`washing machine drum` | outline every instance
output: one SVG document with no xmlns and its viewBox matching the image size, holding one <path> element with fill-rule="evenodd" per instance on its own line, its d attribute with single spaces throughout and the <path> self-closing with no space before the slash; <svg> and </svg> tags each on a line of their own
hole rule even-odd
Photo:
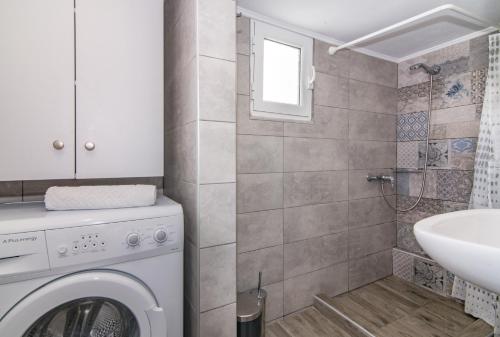
<svg viewBox="0 0 500 337">
<path fill-rule="evenodd" d="M 0 337 L 152 337 L 167 336 L 167 324 L 165 312 L 158 304 L 154 295 L 144 284 L 133 277 L 123 273 L 111 271 L 86 271 L 65 276 L 50 281 L 29 294 L 20 301 L 0 319 Z"/>
<path fill-rule="evenodd" d="M 72 301 L 64 304 L 50 311 L 35 322 L 22 337 L 79 337 L 83 336 L 96 337 L 140 337 L 137 321 L 131 311 L 122 304 L 113 300 L 102 298 L 88 298 Z"/>
</svg>

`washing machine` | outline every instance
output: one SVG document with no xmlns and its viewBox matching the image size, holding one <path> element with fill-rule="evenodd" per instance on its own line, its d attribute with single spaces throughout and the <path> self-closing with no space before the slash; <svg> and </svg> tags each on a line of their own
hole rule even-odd
<svg viewBox="0 0 500 337">
<path fill-rule="evenodd" d="M 162 196 L 154 206 L 122 209 L 54 212 L 45 210 L 42 203 L 0 205 L 0 337 L 182 337 L 183 307 L 183 219 L 182 206 Z"/>
</svg>

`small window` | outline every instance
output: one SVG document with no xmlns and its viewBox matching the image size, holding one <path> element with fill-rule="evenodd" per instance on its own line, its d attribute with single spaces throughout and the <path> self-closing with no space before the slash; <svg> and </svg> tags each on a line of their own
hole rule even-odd
<svg viewBox="0 0 500 337">
<path fill-rule="evenodd" d="M 257 21 L 252 21 L 252 28 L 251 89 L 251 113 L 252 117 L 310 121 L 311 119 L 313 82 L 315 77 L 314 68 L 312 64 L 313 40 L 309 37 Z"/>
</svg>

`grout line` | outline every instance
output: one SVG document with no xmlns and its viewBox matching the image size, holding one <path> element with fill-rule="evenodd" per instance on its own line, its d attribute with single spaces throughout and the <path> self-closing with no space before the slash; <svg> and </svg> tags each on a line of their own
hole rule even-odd
<svg viewBox="0 0 500 337">
<path fill-rule="evenodd" d="M 284 174 L 285 168 L 285 142 L 283 138 L 282 147 L 282 153 L 283 157 L 282 164 L 283 177 L 282 182 L 282 205 L 283 209 L 282 214 L 282 259 L 283 257 L 282 264 L 282 273 L 283 290 L 282 305 L 283 311 L 282 316 L 284 315 L 285 307 L 285 241 L 285 210 L 284 212 L 285 204 L 285 172 Z M 283 124 L 283 137 L 285 132 L 285 128 Z M 314 48 L 313 50 L 313 57 L 314 55 Z"/>
<path fill-rule="evenodd" d="M 332 311 L 334 312 L 353 325 L 364 334 L 368 337 L 377 337 L 371 333 L 358 323 L 336 308 L 316 295 L 315 294 L 314 299 L 322 304 Z"/>
<path fill-rule="evenodd" d="M 204 57 L 210 59 L 216 60 L 229 62 L 234 63 L 236 63 L 236 58 L 233 60 L 217 57 L 200 53 L 199 56 Z"/>
</svg>

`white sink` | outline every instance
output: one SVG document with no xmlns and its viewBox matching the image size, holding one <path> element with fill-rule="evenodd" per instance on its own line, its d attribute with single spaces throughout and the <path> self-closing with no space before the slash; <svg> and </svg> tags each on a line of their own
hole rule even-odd
<svg viewBox="0 0 500 337">
<path fill-rule="evenodd" d="M 500 209 L 485 209 L 483 210 L 470 210 L 448 213 L 427 218 L 416 223 L 414 232 L 418 242 L 427 254 L 446 269 L 463 279 L 495 293 L 500 293 Z"/>
</svg>

